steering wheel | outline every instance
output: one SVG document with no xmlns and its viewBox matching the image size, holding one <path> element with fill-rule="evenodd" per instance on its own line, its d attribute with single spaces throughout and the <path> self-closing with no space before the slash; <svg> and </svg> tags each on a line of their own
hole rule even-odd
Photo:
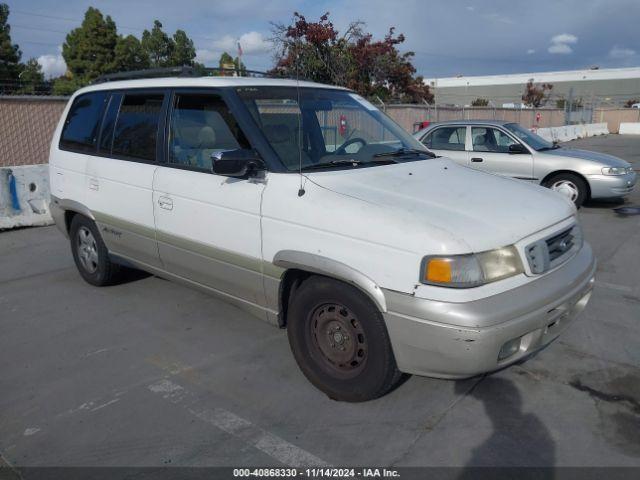
<svg viewBox="0 0 640 480">
<path fill-rule="evenodd" d="M 368 144 L 367 143 L 363 138 L 359 137 L 355 137 L 346 141 L 338 148 L 334 151 L 335 156 L 336 155 L 343 155 L 347 154 L 346 149 L 349 146 L 355 143 L 361 143 L 363 147 Z"/>
</svg>

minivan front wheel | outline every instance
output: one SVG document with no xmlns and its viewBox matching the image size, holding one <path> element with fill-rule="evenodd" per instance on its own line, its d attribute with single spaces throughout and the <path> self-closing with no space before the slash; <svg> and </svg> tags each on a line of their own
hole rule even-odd
<svg viewBox="0 0 640 480">
<path fill-rule="evenodd" d="M 380 397 L 392 389 L 401 377 L 394 358 L 384 320 L 376 307 L 367 297 L 354 287 L 326 277 L 314 276 L 306 280 L 295 293 L 289 308 L 287 325 L 289 342 L 296 361 L 308 380 L 332 399 L 353 402 L 365 401 Z"/>
<path fill-rule="evenodd" d="M 575 204 L 576 208 L 580 207 L 588 197 L 588 187 L 586 182 L 579 176 L 571 173 L 561 173 L 552 176 L 552 177 L 545 181 L 544 186 L 560 193 L 564 195 L 568 198 Z"/>
<path fill-rule="evenodd" d="M 73 217 L 71 224 L 69 235 L 71 244 L 71 248 L 74 261 L 79 272 L 85 281 L 95 286 L 102 286 L 111 285 L 115 283 L 120 279 L 122 271 L 121 267 L 110 260 L 107 248 L 104 243 L 94 222 L 86 217 L 78 214 Z"/>
</svg>

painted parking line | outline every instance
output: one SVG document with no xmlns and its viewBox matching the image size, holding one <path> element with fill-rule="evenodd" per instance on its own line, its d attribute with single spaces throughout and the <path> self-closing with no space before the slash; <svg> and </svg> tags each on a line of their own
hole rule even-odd
<svg viewBox="0 0 640 480">
<path fill-rule="evenodd" d="M 594 285 L 601 287 L 613 290 L 621 291 L 627 293 L 633 293 L 634 289 L 631 287 L 607 282 L 596 280 Z"/>
<path fill-rule="evenodd" d="M 151 392 L 176 405 L 182 406 L 189 413 L 202 421 L 238 438 L 281 463 L 290 467 L 315 467 L 330 466 L 328 463 L 314 455 L 259 427 L 247 420 L 231 412 L 221 408 L 211 408 L 199 405 L 194 395 L 180 385 L 168 379 L 164 379 L 159 382 L 149 385 L 148 388 Z"/>
</svg>

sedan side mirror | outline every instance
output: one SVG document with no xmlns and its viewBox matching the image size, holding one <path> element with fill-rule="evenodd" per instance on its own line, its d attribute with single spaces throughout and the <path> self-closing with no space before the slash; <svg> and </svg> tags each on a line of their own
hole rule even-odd
<svg viewBox="0 0 640 480">
<path fill-rule="evenodd" d="M 212 162 L 212 170 L 215 174 L 232 177 L 245 177 L 265 168 L 263 161 L 255 150 L 251 149 L 236 149 L 234 150 L 225 150 L 217 151 L 211 154 Z"/>
<path fill-rule="evenodd" d="M 519 143 L 510 144 L 508 150 L 510 154 L 518 154 L 529 153 L 525 146 Z"/>
</svg>

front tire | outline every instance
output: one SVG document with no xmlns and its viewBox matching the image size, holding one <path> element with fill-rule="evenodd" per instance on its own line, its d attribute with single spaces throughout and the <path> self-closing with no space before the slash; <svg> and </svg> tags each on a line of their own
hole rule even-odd
<svg viewBox="0 0 640 480">
<path fill-rule="evenodd" d="M 575 204 L 576 208 L 580 208 L 587 199 L 589 194 L 588 185 L 580 176 L 570 173 L 562 173 L 554 175 L 544 182 L 544 186 L 565 195 Z"/>
<path fill-rule="evenodd" d="M 377 398 L 389 392 L 398 382 L 402 375 L 398 370 L 382 315 L 371 301 L 355 287 L 326 277 L 312 276 L 300 286 L 291 302 L 288 313 L 288 336 L 291 349 L 300 368 L 309 381 L 332 399 L 353 402 L 361 402 Z"/>
<path fill-rule="evenodd" d="M 70 228 L 70 238 L 72 254 L 77 268 L 82 278 L 90 284 L 96 286 L 103 286 L 112 285 L 118 282 L 121 278 L 122 272 L 122 268 L 110 260 L 107 248 L 104 243 L 94 222 L 79 214 L 73 217 Z"/>
</svg>

